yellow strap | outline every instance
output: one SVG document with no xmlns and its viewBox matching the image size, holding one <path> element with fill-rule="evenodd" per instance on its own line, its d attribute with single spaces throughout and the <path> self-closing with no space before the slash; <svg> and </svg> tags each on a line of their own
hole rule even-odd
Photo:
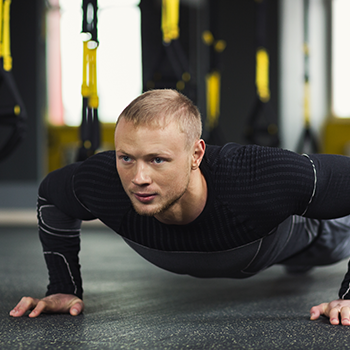
<svg viewBox="0 0 350 350">
<path fill-rule="evenodd" d="M 85 41 L 83 43 L 83 67 L 82 78 L 81 93 L 84 98 L 87 98 L 89 95 L 89 89 L 87 79 L 87 74 L 89 62 L 89 55 L 87 45 L 87 43 L 89 42 Z"/>
<path fill-rule="evenodd" d="M 88 49 L 89 55 L 89 96 L 88 105 L 90 108 L 97 109 L 99 105 L 99 98 L 97 92 L 97 79 L 96 60 L 96 56 L 97 48 L 93 48 L 95 49 Z"/>
<path fill-rule="evenodd" d="M 4 0 L 3 9 L 3 23 L 2 50 L 3 62 L 4 70 L 9 71 L 12 69 L 12 59 L 10 49 L 10 8 L 11 0 Z"/>
<path fill-rule="evenodd" d="M 214 71 L 206 75 L 206 79 L 207 101 L 207 122 L 210 129 L 212 129 L 217 125 L 220 112 L 220 94 L 221 76 L 218 71 Z"/>
<path fill-rule="evenodd" d="M 0 57 L 2 57 L 2 41 L 3 37 L 2 39 L 3 23 L 3 0 L 0 0 Z"/>
<path fill-rule="evenodd" d="M 305 82 L 304 85 L 304 122 L 306 126 L 309 126 L 310 124 L 310 87 L 309 82 Z"/>
<path fill-rule="evenodd" d="M 258 48 L 256 55 L 256 82 L 257 92 L 259 97 L 262 102 L 268 102 L 270 98 L 269 79 L 269 56 L 265 48 Z"/>
<path fill-rule="evenodd" d="M 81 93 L 84 98 L 88 98 L 88 105 L 90 108 L 97 109 L 99 105 L 99 98 L 97 92 L 97 76 L 96 61 L 97 45 L 91 45 L 89 49 L 89 43 L 95 44 L 91 40 L 83 41 L 83 67 L 82 78 Z"/>
<path fill-rule="evenodd" d="M 163 40 L 165 43 L 169 43 L 173 40 L 178 39 L 179 35 L 179 25 L 178 27 L 179 19 L 179 8 L 180 0 L 162 0 L 162 8 L 161 27 L 163 34 Z"/>
</svg>

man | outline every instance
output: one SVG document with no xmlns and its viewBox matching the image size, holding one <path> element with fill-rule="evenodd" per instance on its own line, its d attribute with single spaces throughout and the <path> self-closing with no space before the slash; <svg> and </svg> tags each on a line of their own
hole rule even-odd
<svg viewBox="0 0 350 350">
<path fill-rule="evenodd" d="M 201 118 L 197 109 L 188 98 L 172 90 L 154 90 L 143 94 L 133 101 L 119 116 L 115 133 L 115 151 L 102 152 L 81 163 L 72 164 L 48 175 L 39 188 L 38 207 L 39 232 L 50 277 L 47 296 L 41 300 L 25 296 L 9 314 L 16 317 L 21 316 L 28 310 L 32 310 L 28 317 L 35 317 L 44 312 L 65 312 L 75 316 L 83 311 L 82 284 L 78 255 L 81 220 L 99 219 L 122 236 L 133 249 L 153 264 L 172 272 L 200 277 L 218 277 L 241 278 L 249 277 L 270 266 L 278 263 L 295 268 L 329 264 L 350 256 L 350 204 L 347 191 L 350 185 L 350 161 L 347 157 L 324 155 L 299 155 L 289 151 L 252 145 L 244 146 L 232 143 L 223 147 L 206 146 L 201 137 Z M 316 319 L 321 315 L 329 316 L 331 324 L 338 324 L 340 315 L 342 325 L 350 325 L 350 299 L 349 287 L 350 275 L 348 272 L 342 284 L 338 300 L 311 308 L 311 319 Z"/>
</svg>

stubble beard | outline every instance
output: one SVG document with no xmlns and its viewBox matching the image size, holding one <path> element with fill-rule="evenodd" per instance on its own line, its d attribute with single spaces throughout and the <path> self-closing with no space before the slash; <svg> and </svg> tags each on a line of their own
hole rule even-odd
<svg viewBox="0 0 350 350">
<path fill-rule="evenodd" d="M 186 183 L 186 184 L 180 193 L 181 194 L 173 194 L 167 201 L 156 208 L 155 207 L 153 211 L 143 211 L 134 204 L 134 201 L 131 201 L 134 209 L 136 213 L 142 216 L 146 216 L 150 217 L 165 213 L 165 212 L 173 207 L 183 196 L 186 192 L 188 188 L 189 184 L 189 176 Z"/>
</svg>

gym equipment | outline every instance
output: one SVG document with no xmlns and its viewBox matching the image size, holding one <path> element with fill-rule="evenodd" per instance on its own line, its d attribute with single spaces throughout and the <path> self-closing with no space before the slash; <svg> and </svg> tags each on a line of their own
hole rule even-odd
<svg viewBox="0 0 350 350">
<path fill-rule="evenodd" d="M 304 124 L 302 132 L 297 148 L 297 152 L 302 153 L 319 153 L 319 148 L 318 141 L 311 127 L 311 123 L 310 102 L 310 94 L 309 71 L 310 64 L 309 61 L 309 57 L 310 53 L 309 46 L 309 12 L 310 4 L 309 0 L 303 0 L 304 18 L 303 22 L 304 28 L 304 43 L 303 47 L 304 55 Z"/>
<path fill-rule="evenodd" d="M 204 126 L 208 133 L 208 138 L 207 142 L 213 144 L 221 145 L 226 142 L 219 126 L 221 92 L 221 53 L 226 49 L 226 41 L 222 39 L 218 40 L 215 38 L 218 34 L 219 30 L 219 22 L 218 3 L 210 2 L 209 6 L 210 18 L 210 30 L 207 30 L 202 33 L 202 40 L 210 48 L 209 63 L 209 72 L 207 73 L 205 78 L 206 82 L 206 99 L 207 103 L 206 114 L 206 122 Z"/>
<path fill-rule="evenodd" d="M 82 98 L 82 121 L 80 127 L 80 133 L 81 145 L 78 151 L 77 161 L 82 161 L 94 154 L 100 145 L 100 123 L 98 117 L 98 112 L 99 100 L 97 92 L 96 54 L 98 45 L 97 24 L 98 20 L 97 16 L 98 8 L 97 0 L 83 0 L 82 8 L 83 12 L 82 30 L 83 38 L 83 74 L 81 90 Z"/>
<path fill-rule="evenodd" d="M 23 139 L 25 132 L 27 115 L 24 104 L 12 74 L 12 59 L 10 47 L 10 10 L 11 0 L 0 0 L 0 83 L 8 95 L 6 97 L 6 105 L 0 107 L 0 126 L 4 126 L 7 130 L 6 135 L 0 142 L 0 161 L 7 157 L 18 145 Z"/>
<path fill-rule="evenodd" d="M 271 94 L 269 84 L 269 54 L 266 48 L 266 32 L 267 10 L 267 0 L 255 0 L 256 16 L 255 37 L 256 35 L 256 76 L 255 83 L 257 91 L 256 101 L 248 118 L 245 134 L 246 140 L 250 143 L 273 147 L 278 147 L 280 142 L 278 131 L 278 127 L 275 121 L 277 119 L 276 114 L 271 106 L 270 101 Z"/>
<path fill-rule="evenodd" d="M 162 88 L 172 88 L 182 92 L 186 91 L 190 98 L 193 94 L 190 87 L 191 78 L 192 76 L 188 60 L 179 40 L 179 36 L 180 32 L 179 27 L 179 20 L 180 0 L 162 0 L 161 11 L 162 47 L 152 70 L 152 77 L 147 82 L 147 89 Z"/>
</svg>

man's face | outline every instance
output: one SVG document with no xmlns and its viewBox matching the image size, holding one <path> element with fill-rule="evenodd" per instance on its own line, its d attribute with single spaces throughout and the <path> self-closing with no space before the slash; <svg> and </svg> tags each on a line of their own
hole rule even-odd
<svg viewBox="0 0 350 350">
<path fill-rule="evenodd" d="M 164 213 L 171 208 L 180 200 L 186 191 L 189 183 L 191 170 L 191 152 L 186 149 L 186 137 L 184 133 L 181 133 L 178 127 L 175 123 L 171 123 L 164 128 L 149 126 L 139 126 L 135 127 L 132 122 L 126 122 L 122 117 L 117 126 L 115 135 L 116 157 L 116 166 L 124 189 L 131 201 L 136 212 L 142 215 L 152 216 Z"/>
</svg>

